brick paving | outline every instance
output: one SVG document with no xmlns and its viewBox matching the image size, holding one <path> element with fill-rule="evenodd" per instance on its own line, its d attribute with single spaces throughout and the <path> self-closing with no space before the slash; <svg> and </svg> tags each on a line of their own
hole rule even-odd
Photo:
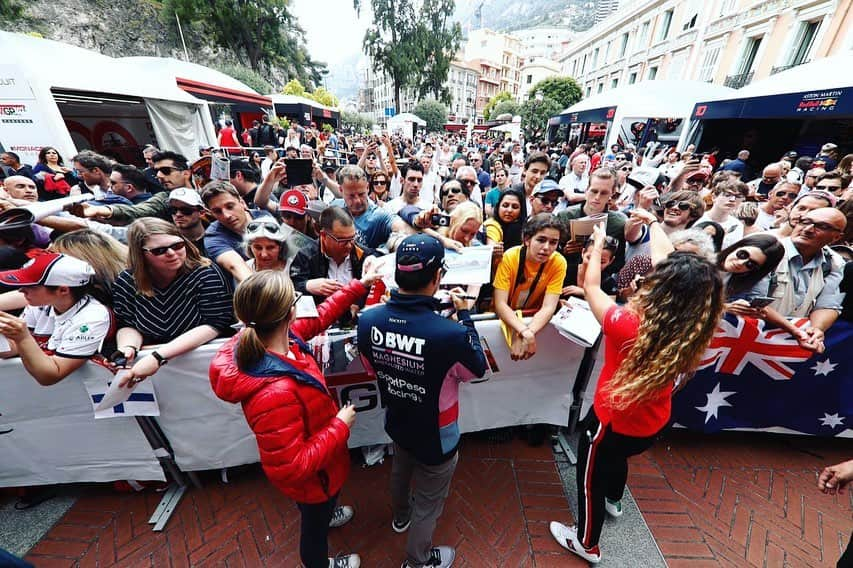
<svg viewBox="0 0 853 568">
<path fill-rule="evenodd" d="M 837 497 L 824 495 L 816 489 L 817 474 L 825 466 L 853 458 L 853 445 L 849 440 L 823 439 L 750 433 L 728 433 L 712 436 L 671 431 L 648 452 L 631 460 L 628 485 L 670 567 L 834 567 L 853 530 L 853 491 Z"/>
<path fill-rule="evenodd" d="M 39 568 L 65 567 L 208 566 L 298 566 L 298 514 L 292 502 L 273 489 L 256 466 L 233 472 L 230 484 L 220 484 L 214 475 L 205 475 L 205 489 L 188 491 L 163 533 L 153 533 L 147 522 L 159 499 L 158 493 L 116 494 L 107 486 L 99 487 L 94 494 L 83 496 L 25 557 Z M 567 557 L 549 535 L 548 520 L 567 518 L 567 503 L 550 447 L 530 448 L 519 441 L 494 446 L 466 437 L 450 496 L 436 533 L 436 542 L 457 547 L 457 567 L 478 567 L 495 566 L 540 568 L 586 566 L 581 560 Z M 390 470 L 390 458 L 382 465 L 367 469 L 354 466 L 340 502 L 354 505 L 357 513 L 352 523 L 331 532 L 330 543 L 332 551 L 358 551 L 365 567 L 398 567 L 404 558 L 405 537 L 390 530 L 390 502 L 387 489 Z"/>
<path fill-rule="evenodd" d="M 853 494 L 828 497 L 816 491 L 816 473 L 825 465 L 848 459 L 853 450 L 849 441 L 758 434 L 726 434 L 710 436 L 671 431 L 649 452 L 631 460 L 629 487 L 670 567 L 833 567 L 853 529 Z M 190 489 L 164 532 L 152 533 L 147 520 L 159 500 L 159 493 L 116 494 L 106 485 L 81 498 L 26 557 L 38 567 L 139 566 L 297 566 L 298 515 L 293 504 L 270 487 L 256 466 L 233 472 L 231 484 L 223 485 L 211 474 L 206 476 L 204 491 Z M 583 562 L 564 552 L 549 535 L 547 524 L 552 519 L 568 519 L 567 503 L 549 448 L 529 448 L 519 441 L 497 446 L 466 437 L 450 497 L 437 530 L 436 541 L 457 546 L 459 567 L 561 567 L 586 566 Z M 365 470 L 355 465 L 341 502 L 355 504 L 356 516 L 351 524 L 331 532 L 331 550 L 360 552 L 365 567 L 400 566 L 406 536 L 393 534 L 389 527 L 390 505 L 387 493 L 390 459 L 383 465 Z"/>
</svg>

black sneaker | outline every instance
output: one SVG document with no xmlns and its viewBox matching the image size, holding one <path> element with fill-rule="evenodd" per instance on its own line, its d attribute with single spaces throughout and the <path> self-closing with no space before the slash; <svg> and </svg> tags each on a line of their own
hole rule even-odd
<svg viewBox="0 0 853 568">
<path fill-rule="evenodd" d="M 411 522 L 411 518 L 403 522 L 399 522 L 393 518 L 391 525 L 393 531 L 397 533 L 403 533 L 407 531 L 410 526 Z"/>
<path fill-rule="evenodd" d="M 336 507 L 331 518 L 329 525 L 330 528 L 337 528 L 344 525 L 352 519 L 354 515 L 354 511 L 353 507 L 346 505 Z"/>
</svg>

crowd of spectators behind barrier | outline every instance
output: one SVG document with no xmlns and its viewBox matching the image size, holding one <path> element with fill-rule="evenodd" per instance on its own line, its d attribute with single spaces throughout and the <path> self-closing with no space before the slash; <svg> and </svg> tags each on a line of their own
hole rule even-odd
<svg viewBox="0 0 853 568">
<path fill-rule="evenodd" d="M 6 357 L 19 356 L 30 374 L 43 385 L 59 382 L 91 356 L 131 368 L 124 381 L 132 385 L 160 371 L 165 362 L 217 337 L 234 335 L 233 293 L 238 284 L 261 270 L 283 271 L 291 278 L 294 294 L 311 296 L 317 304 L 332 296 L 352 302 L 336 309 L 336 325 L 354 326 L 364 305 L 364 295 L 340 293 L 364 278 L 366 262 L 392 252 L 409 235 L 420 233 L 436 238 L 447 251 L 492 245 L 492 281 L 467 288 L 478 312 L 494 311 L 507 327 L 512 358 L 525 360 L 537 354 L 536 337 L 567 297 L 582 296 L 591 258 L 600 263 L 601 287 L 621 304 L 644 287 L 647 275 L 673 251 L 697 255 L 715 263 L 724 282 L 726 312 L 766 320 L 787 329 L 805 349 L 821 353 L 825 331 L 839 318 L 852 319 L 853 264 L 853 158 L 828 141 L 814 157 L 790 151 L 771 164 L 754 163 L 746 149 L 730 157 L 689 147 L 681 151 L 654 143 L 644 148 L 535 143 L 476 135 L 469 141 L 456 134 L 419 134 L 409 140 L 396 133 L 361 135 L 320 132 L 313 125 L 280 130 L 265 119 L 238 135 L 229 120 L 220 128 L 218 148 L 203 148 L 195 161 L 171 150 L 146 147 L 141 154 L 147 167 L 122 164 L 89 150 L 64 158 L 54 147 L 42 147 L 36 164 L 23 164 L 14 152 L 2 153 L 0 204 L 0 333 L 11 341 Z M 599 214 L 605 235 L 600 253 L 591 254 L 590 241 L 570 238 L 572 221 Z M 36 221 L 25 206 L 85 192 L 95 198 Z M 212 161 L 226 160 L 229 179 L 211 179 Z M 298 160 L 309 160 L 310 180 L 288 181 L 295 175 Z M 136 357 L 143 345 L 160 345 L 150 356 Z M 809 317 L 810 326 L 794 327 L 790 317 Z M 521 309 L 533 314 L 532 320 L 522 319 Z"/>
</svg>

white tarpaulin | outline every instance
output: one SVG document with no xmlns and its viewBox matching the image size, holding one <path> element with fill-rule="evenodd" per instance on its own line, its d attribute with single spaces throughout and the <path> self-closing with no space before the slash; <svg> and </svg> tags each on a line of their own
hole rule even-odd
<svg viewBox="0 0 853 568">
<path fill-rule="evenodd" d="M 213 141 L 209 139 L 207 130 L 199 114 L 198 105 L 194 105 L 162 100 L 146 99 L 145 102 L 157 140 L 161 147 L 176 151 L 191 159 L 198 155 L 199 146 L 214 145 Z"/>
<path fill-rule="evenodd" d="M 84 382 L 103 382 L 109 371 L 90 362 L 55 386 L 43 387 L 29 376 L 18 359 L 0 360 L 0 468 L 0 487 L 86 482 L 106 482 L 122 479 L 149 480 L 165 480 L 164 473 L 147 440 L 133 417 L 96 421 Z"/>
</svg>

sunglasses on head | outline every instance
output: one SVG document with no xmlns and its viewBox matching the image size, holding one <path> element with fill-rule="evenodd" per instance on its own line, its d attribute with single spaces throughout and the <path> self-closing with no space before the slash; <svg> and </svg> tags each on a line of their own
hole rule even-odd
<svg viewBox="0 0 853 568">
<path fill-rule="evenodd" d="M 170 175 L 176 171 L 185 171 L 181 168 L 174 167 L 168 166 L 158 167 L 154 168 L 155 173 L 161 173 L 166 176 Z"/>
<path fill-rule="evenodd" d="M 190 216 L 194 213 L 198 212 L 200 210 L 195 207 L 179 207 L 169 206 L 167 209 L 169 215 L 173 216 L 179 213 L 185 216 Z"/>
<path fill-rule="evenodd" d="M 154 256 L 161 256 L 165 254 L 169 249 L 176 252 L 185 249 L 186 243 L 182 240 L 165 246 L 150 248 L 143 248 L 142 250 L 151 254 Z"/>
<path fill-rule="evenodd" d="M 665 209 L 671 209 L 676 208 L 681 211 L 686 211 L 690 210 L 691 206 L 688 202 L 681 201 L 669 200 L 664 205 Z"/>
<path fill-rule="evenodd" d="M 253 233 L 260 230 L 264 230 L 271 233 L 278 233 L 279 229 L 280 228 L 278 224 L 272 222 L 256 221 L 252 221 L 247 226 L 247 232 Z"/>
<path fill-rule="evenodd" d="M 761 267 L 761 264 L 751 259 L 750 255 L 748 251 L 744 249 L 740 249 L 735 252 L 736 257 L 740 260 L 745 261 L 744 264 L 745 267 L 750 270 L 754 270 Z"/>
</svg>

